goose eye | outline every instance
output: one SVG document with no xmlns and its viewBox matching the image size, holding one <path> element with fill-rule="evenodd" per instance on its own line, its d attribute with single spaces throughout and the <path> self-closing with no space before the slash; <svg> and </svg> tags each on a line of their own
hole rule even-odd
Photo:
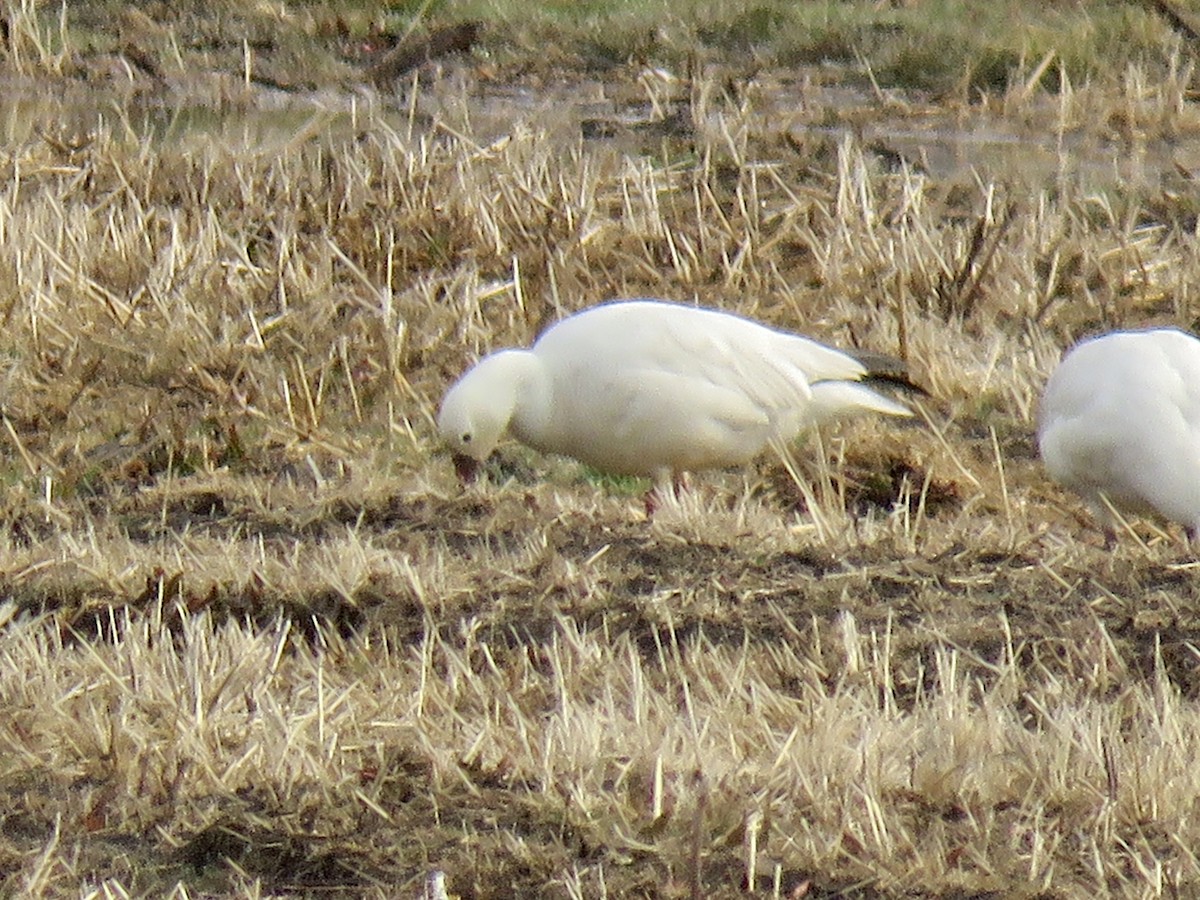
<svg viewBox="0 0 1200 900">
<path fill-rule="evenodd" d="M 468 444 L 471 442 L 472 436 L 470 432 L 464 432 L 461 437 L 461 442 L 464 444 Z"/>
</svg>

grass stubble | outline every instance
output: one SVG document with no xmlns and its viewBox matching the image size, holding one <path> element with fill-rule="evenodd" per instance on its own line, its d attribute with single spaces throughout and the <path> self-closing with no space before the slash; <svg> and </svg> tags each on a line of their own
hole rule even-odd
<svg viewBox="0 0 1200 900">
<path fill-rule="evenodd" d="M 681 112 L 683 131 L 634 153 L 616 142 L 562 141 L 529 119 L 496 136 L 475 131 L 460 78 L 414 88 L 435 112 L 427 123 L 363 99 L 348 139 L 314 126 L 266 142 L 130 141 L 117 116 L 80 141 L 31 136 L 0 157 L 0 587 L 0 890 L 11 896 L 419 895 L 432 872 L 457 896 L 989 896 L 1153 896 L 1197 890 L 1200 662 L 1195 565 L 1178 532 L 1135 520 L 1114 553 L 1037 467 L 1031 433 L 1038 390 L 1064 345 L 1104 327 L 1198 320 L 1195 198 L 1185 174 L 1152 190 L 1090 187 L 1068 153 L 1044 189 L 983 170 L 937 178 L 845 139 L 784 130 L 755 97 L 698 72 L 693 84 L 648 70 L 626 78 L 650 103 Z M 728 308 L 829 341 L 900 354 L 930 391 L 917 425 L 866 421 L 821 434 L 744 472 L 708 474 L 646 521 L 633 487 L 509 447 L 487 483 L 461 491 L 437 449 L 431 422 L 441 390 L 478 353 L 531 340 L 547 322 L 610 296 L 659 295 Z M 1195 135 L 1185 64 L 1167 80 L 1141 75 L 1048 98 L 1018 80 L 994 105 L 1046 134 L 1109 140 L 1132 155 L 1154 138 Z"/>
</svg>

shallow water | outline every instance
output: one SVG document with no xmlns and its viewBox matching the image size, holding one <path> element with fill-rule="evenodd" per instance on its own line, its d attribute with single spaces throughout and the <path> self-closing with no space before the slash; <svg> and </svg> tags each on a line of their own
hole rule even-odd
<svg viewBox="0 0 1200 900">
<path fill-rule="evenodd" d="M 391 93 L 345 90 L 291 93 L 221 80 L 217 90 L 140 89 L 10 79 L 0 82 L 0 138 L 10 147 L 46 134 L 69 144 L 100 128 L 139 141 L 217 143 L 231 150 L 270 151 L 319 135 L 334 140 L 351 137 L 380 117 L 402 134 L 414 136 L 442 127 L 488 143 L 522 124 L 566 145 L 606 144 L 632 154 L 660 152 L 664 140 L 688 140 L 694 128 L 686 84 L 665 71 L 646 69 L 637 78 L 587 79 L 520 84 L 481 81 L 451 67 L 415 86 L 407 82 Z M 885 96 L 837 82 L 817 83 L 809 76 L 791 73 L 759 79 L 747 91 L 751 101 L 724 95 L 707 104 L 714 112 L 699 126 L 719 132 L 731 119 L 750 125 L 756 133 L 785 135 L 798 151 L 855 136 L 887 165 L 926 173 L 933 177 L 1012 180 L 1048 187 L 1066 182 L 1086 188 L 1180 189 L 1200 167 L 1200 127 L 1193 136 L 1176 130 L 1167 138 L 1121 137 L 1099 122 L 1067 129 L 1056 126 L 1053 97 L 1026 105 L 1022 118 Z"/>
</svg>

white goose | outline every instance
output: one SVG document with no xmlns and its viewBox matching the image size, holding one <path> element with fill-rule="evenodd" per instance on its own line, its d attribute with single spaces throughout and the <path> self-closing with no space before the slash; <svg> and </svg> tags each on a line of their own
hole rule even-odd
<svg viewBox="0 0 1200 900">
<path fill-rule="evenodd" d="M 1136 513 L 1150 513 L 1184 525 L 1191 539 L 1200 535 L 1200 340 L 1176 329 L 1113 332 L 1080 343 L 1066 355 L 1048 380 L 1039 407 L 1038 446 L 1044 465 L 1053 478 L 1082 495 L 1102 523 L 1109 545 L 1116 539 L 1106 500 L 1117 508 Z"/>
<path fill-rule="evenodd" d="M 529 350 L 505 350 L 488 355 L 458 380 L 445 395 L 438 416 L 438 432 L 454 454 L 459 475 L 468 480 L 506 434 L 539 451 L 569 456 L 606 473 L 679 479 L 684 472 L 745 464 L 774 440 L 788 440 L 809 425 L 851 413 L 870 411 L 898 416 L 913 415 L 907 407 L 860 382 L 872 376 L 864 362 L 896 361 L 866 354 L 858 358 L 803 337 L 779 331 L 729 313 L 654 300 L 631 300 L 607 303 L 570 316 L 548 329 Z"/>
</svg>

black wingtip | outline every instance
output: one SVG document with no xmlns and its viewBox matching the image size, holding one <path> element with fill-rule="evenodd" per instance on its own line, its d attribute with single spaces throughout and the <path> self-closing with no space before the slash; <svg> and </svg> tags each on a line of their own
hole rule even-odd
<svg viewBox="0 0 1200 900">
<path fill-rule="evenodd" d="M 869 384 L 889 386 L 900 389 L 912 395 L 930 396 L 930 392 L 910 377 L 908 364 L 903 360 L 886 354 L 855 349 L 845 352 L 865 367 L 867 373 L 861 380 Z"/>
<path fill-rule="evenodd" d="M 923 396 L 930 396 L 930 392 L 921 385 L 910 379 L 906 374 L 883 372 L 869 372 L 861 381 L 878 387 L 880 385 L 899 389 L 910 395 Z"/>
</svg>

